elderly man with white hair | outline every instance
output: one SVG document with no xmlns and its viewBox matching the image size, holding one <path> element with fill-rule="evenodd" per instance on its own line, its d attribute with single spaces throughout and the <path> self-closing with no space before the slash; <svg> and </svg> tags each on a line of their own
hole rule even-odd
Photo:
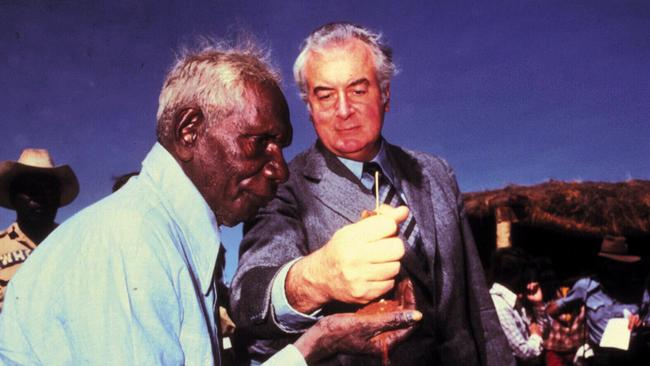
<svg viewBox="0 0 650 366">
<path fill-rule="evenodd" d="M 281 150 L 291 142 L 292 134 L 287 103 L 279 87 L 278 78 L 259 54 L 249 49 L 211 48 L 184 55 L 166 77 L 160 96 L 157 123 L 158 140 L 144 160 L 140 174 L 115 193 L 75 215 L 51 234 L 19 271 L 9 285 L 4 311 L 0 319 L 0 364 L 41 365 L 222 365 L 222 344 L 218 330 L 217 293 L 215 287 L 221 275 L 215 265 L 220 247 L 219 225 L 232 226 L 248 218 L 273 198 L 278 185 L 287 180 L 288 172 Z M 269 363 L 280 365 L 301 365 L 339 351 L 378 352 L 378 344 L 370 338 L 384 330 L 411 326 L 421 315 L 413 311 L 399 311 L 375 316 L 342 314 L 324 319 L 309 330 L 292 345 L 279 352 Z M 361 222 L 350 230 L 361 232 L 378 227 L 395 225 L 395 213 L 388 211 L 381 217 Z"/>
</svg>

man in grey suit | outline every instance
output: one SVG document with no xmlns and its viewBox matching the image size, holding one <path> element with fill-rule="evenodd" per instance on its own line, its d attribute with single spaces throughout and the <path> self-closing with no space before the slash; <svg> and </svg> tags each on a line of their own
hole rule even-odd
<svg viewBox="0 0 650 366">
<path fill-rule="evenodd" d="M 390 356 L 394 365 L 505 365 L 514 364 L 487 290 L 482 269 L 464 212 L 460 194 L 452 169 L 440 158 L 391 145 L 381 135 L 385 112 L 389 110 L 391 78 L 395 71 L 391 50 L 370 30 L 348 23 L 331 23 L 316 29 L 305 41 L 294 65 L 294 75 L 319 139 L 311 148 L 297 156 L 290 164 L 290 179 L 279 188 L 278 195 L 247 224 L 240 252 L 239 268 L 233 282 L 231 301 L 235 318 L 240 330 L 240 342 L 246 343 L 254 360 L 261 360 L 292 340 L 323 315 L 352 310 L 379 298 L 389 298 L 397 281 L 406 277 L 412 280 L 417 307 L 424 315 L 421 324 L 406 341 L 394 347 Z M 404 206 L 404 217 L 397 220 L 399 237 L 384 228 L 365 236 L 349 234 L 363 211 L 375 207 L 374 188 L 380 192 L 382 202 L 392 206 Z M 340 354 L 326 362 L 334 364 L 373 364 L 380 360 L 368 357 Z M 375 172 L 380 176 L 378 187 L 373 187 Z"/>
</svg>

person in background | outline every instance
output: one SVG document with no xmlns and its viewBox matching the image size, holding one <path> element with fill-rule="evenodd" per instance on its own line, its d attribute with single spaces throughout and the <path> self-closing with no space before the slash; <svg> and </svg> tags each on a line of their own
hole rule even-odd
<svg viewBox="0 0 650 366">
<path fill-rule="evenodd" d="M 586 333 L 584 325 L 585 317 L 585 307 L 582 305 L 549 319 L 550 323 L 549 333 L 544 343 L 546 366 L 569 366 L 573 365 L 576 352 L 586 341 L 585 337 Z M 566 297 L 571 287 L 565 284 L 558 287 L 555 293 L 555 300 L 561 299 Z"/>
<path fill-rule="evenodd" d="M 397 344 L 389 356 L 393 363 L 407 365 L 509 365 L 514 363 L 491 302 L 454 173 L 445 160 L 390 144 L 382 135 L 385 114 L 393 97 L 389 83 L 395 71 L 391 50 L 378 33 L 344 21 L 321 26 L 307 37 L 294 64 L 294 76 L 318 137 L 316 143 L 291 161 L 289 182 L 280 186 L 277 197 L 245 225 L 245 234 L 241 245 L 239 266 L 232 285 L 231 302 L 238 329 L 252 341 L 248 349 L 255 359 L 262 360 L 292 340 L 324 315 L 354 310 L 384 296 L 390 300 L 395 285 L 408 278 L 412 281 L 416 306 L 425 315 L 421 324 L 404 343 Z M 376 207 L 375 191 L 379 191 L 379 202 L 406 211 L 405 219 L 396 223 L 400 236 L 392 238 L 393 232 L 378 229 L 365 236 L 349 235 L 349 227 L 359 220 L 362 212 Z M 342 353 L 330 362 L 354 365 L 380 363 L 379 359 Z M 378 187 L 374 187 L 375 176 L 379 177 Z"/>
<path fill-rule="evenodd" d="M 491 269 L 493 284 L 490 291 L 498 316 L 499 320 L 518 365 L 542 365 L 543 335 L 548 323 L 544 310 L 542 292 L 540 284 L 533 281 L 535 278 L 533 262 L 525 252 L 518 248 L 500 248 L 493 254 Z M 528 311 L 526 302 L 530 305 Z"/>
<path fill-rule="evenodd" d="M 556 316 L 574 307 L 586 305 L 586 314 L 587 340 L 594 353 L 593 357 L 588 358 L 589 365 L 647 365 L 647 360 L 640 360 L 635 352 L 601 347 L 600 344 L 603 333 L 610 319 L 629 317 L 638 321 L 630 320 L 630 327 L 636 328 L 644 321 L 649 319 L 647 313 L 643 311 L 650 305 L 650 296 L 644 282 L 648 269 L 647 263 L 639 256 L 631 254 L 625 238 L 607 235 L 603 239 L 598 255 L 600 259 L 596 275 L 592 277 L 582 278 L 575 283 L 565 298 L 559 299 L 549 304 L 547 310 L 550 315 Z"/>
<path fill-rule="evenodd" d="M 6 288 L 10 280 L 22 264 L 32 252 L 57 226 L 55 220 L 58 208 L 71 203 L 79 193 L 79 185 L 76 175 L 68 165 L 55 166 L 48 150 L 28 148 L 23 151 L 17 161 L 4 161 L 0 163 L 0 206 L 16 211 L 16 221 L 0 234 L 0 311 L 2 310 Z"/>
<path fill-rule="evenodd" d="M 4 312 L 0 318 L 0 364 L 19 365 L 45 364 L 58 365 L 102 364 L 123 365 L 222 365 L 222 342 L 219 332 L 217 283 L 221 280 L 216 265 L 220 245 L 219 225 L 232 226 L 248 218 L 273 198 L 278 185 L 287 179 L 288 171 L 281 151 L 291 143 L 292 135 L 288 106 L 280 89 L 277 75 L 253 48 L 234 49 L 216 45 L 184 54 L 167 75 L 161 91 L 157 116 L 157 141 L 143 161 L 140 174 L 115 193 L 74 215 L 49 236 L 9 284 Z M 382 347 L 372 338 L 388 329 L 411 327 L 422 315 L 415 311 L 398 311 L 376 315 L 339 314 L 322 319 L 268 362 L 274 365 L 304 365 L 337 352 L 379 353 Z M 400 214 L 386 209 L 384 214 L 363 220 L 349 230 L 357 235 L 365 235 L 370 229 L 395 226 Z"/>
</svg>

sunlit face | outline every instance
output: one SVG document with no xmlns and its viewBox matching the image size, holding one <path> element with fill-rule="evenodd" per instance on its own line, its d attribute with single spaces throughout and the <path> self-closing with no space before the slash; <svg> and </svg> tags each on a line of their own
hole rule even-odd
<svg viewBox="0 0 650 366">
<path fill-rule="evenodd" d="M 218 223 L 228 226 L 232 226 L 249 218 L 260 208 L 273 198 L 279 184 L 286 181 L 288 177 L 288 169 L 281 150 L 290 144 L 292 136 L 288 107 L 282 92 L 275 86 L 258 86 L 253 89 L 255 95 L 250 102 L 254 112 L 250 117 L 234 115 L 208 126 L 203 138 L 197 140 L 197 151 L 194 155 L 192 180 L 215 213 Z"/>
<path fill-rule="evenodd" d="M 369 161 L 378 153 L 384 114 L 388 109 L 388 87 L 386 91 L 386 102 L 382 101 L 382 94 L 376 75 L 376 69 L 370 48 L 360 40 L 352 39 L 340 44 L 333 44 L 309 54 L 304 70 L 308 91 L 307 99 L 316 133 L 325 147 L 337 156 L 360 161 Z"/>
</svg>

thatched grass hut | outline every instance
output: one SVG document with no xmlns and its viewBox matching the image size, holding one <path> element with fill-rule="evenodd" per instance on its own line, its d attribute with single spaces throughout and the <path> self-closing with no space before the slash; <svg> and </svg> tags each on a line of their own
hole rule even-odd
<svg viewBox="0 0 650 366">
<path fill-rule="evenodd" d="M 642 255 L 650 255 L 650 180 L 632 180 L 620 183 L 551 181 L 533 186 L 510 185 L 502 189 L 464 194 L 465 206 L 484 264 L 488 265 L 487 260 L 496 247 L 512 245 L 522 247 L 533 254 L 550 258 L 559 274 L 565 276 L 579 275 L 591 270 L 603 236 L 608 234 L 626 237 L 632 251 Z"/>
</svg>

